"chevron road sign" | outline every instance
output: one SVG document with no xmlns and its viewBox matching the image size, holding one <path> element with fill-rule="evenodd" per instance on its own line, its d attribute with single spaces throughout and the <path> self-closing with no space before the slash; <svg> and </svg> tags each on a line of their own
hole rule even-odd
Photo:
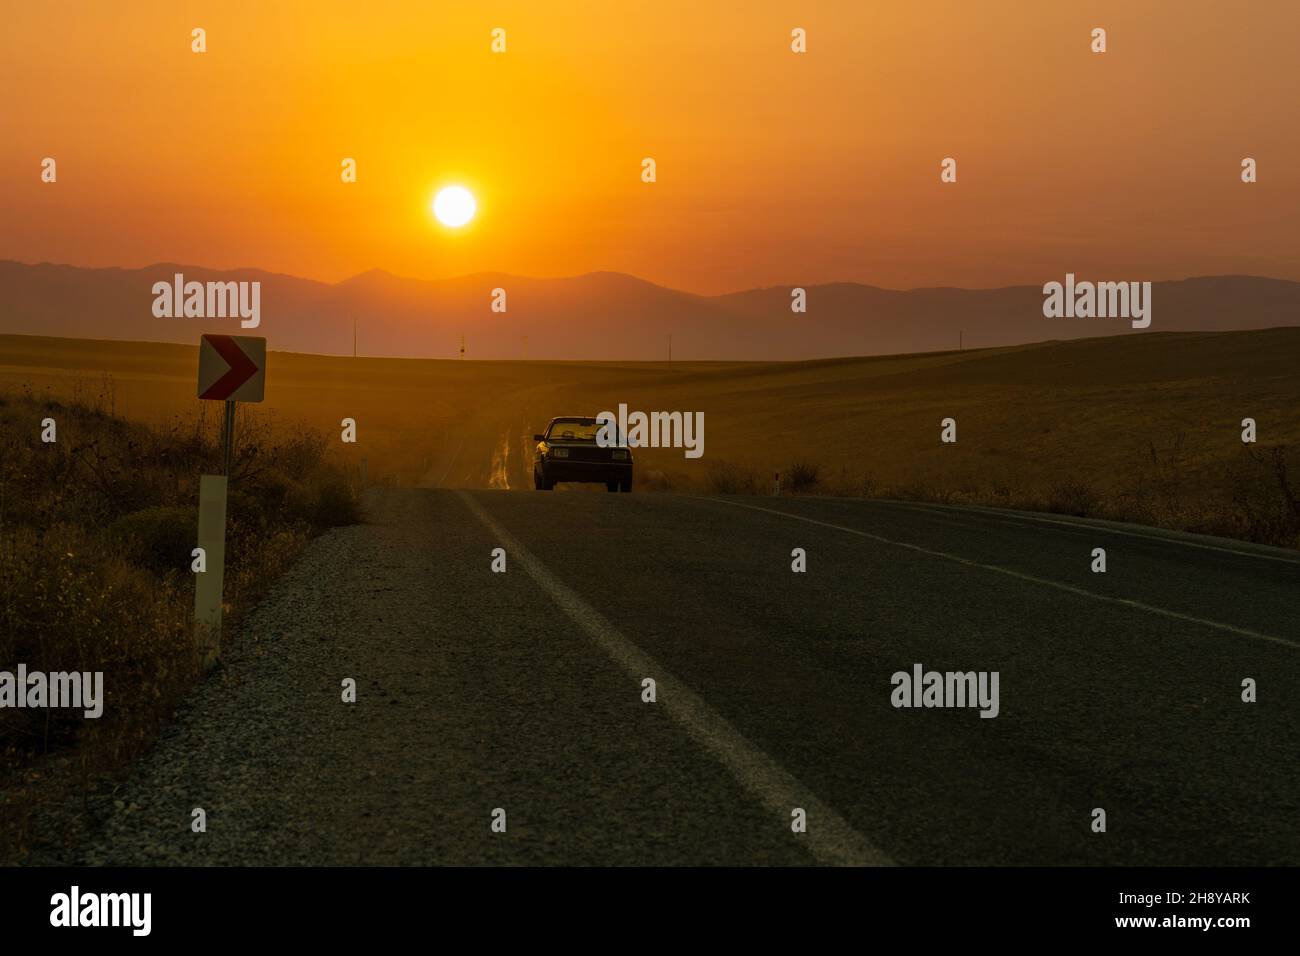
<svg viewBox="0 0 1300 956">
<path fill-rule="evenodd" d="M 199 399 L 247 402 L 262 402 L 264 397 L 266 349 L 266 338 L 254 337 L 206 334 L 201 337 L 199 361 L 198 394 Z"/>
</svg>

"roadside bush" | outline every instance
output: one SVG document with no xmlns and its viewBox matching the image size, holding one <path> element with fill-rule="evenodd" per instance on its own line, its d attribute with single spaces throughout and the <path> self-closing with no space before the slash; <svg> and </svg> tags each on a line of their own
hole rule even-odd
<svg viewBox="0 0 1300 956">
<path fill-rule="evenodd" d="M 197 509 L 193 507 L 159 506 L 140 510 L 119 518 L 109 526 L 108 537 L 132 563 L 161 575 L 169 571 L 184 571 L 190 566 L 191 553 L 197 542 Z"/>
<path fill-rule="evenodd" d="M 808 493 L 818 486 L 820 479 L 820 466 L 802 459 L 795 462 L 789 466 L 786 474 L 789 490 L 794 493 Z"/>
<path fill-rule="evenodd" d="M 253 485 L 257 494 L 267 507 L 277 509 L 283 507 L 297 484 L 283 472 L 278 469 L 271 469 L 258 476 Z"/>
<path fill-rule="evenodd" d="M 285 507 L 289 515 L 316 531 L 357 523 L 360 519 L 358 504 L 346 482 L 337 478 L 328 478 L 311 482 L 296 484 L 286 496 Z"/>
<path fill-rule="evenodd" d="M 1245 461 L 1236 464 L 1231 475 L 1233 509 L 1236 519 L 1231 527 L 1221 532 L 1286 547 L 1300 546 L 1300 492 L 1294 486 L 1288 470 L 1293 451 L 1285 446 L 1278 445 L 1259 449 L 1245 448 Z"/>
<path fill-rule="evenodd" d="M 37 396 L 30 389 L 0 398 L 0 668 L 24 663 L 32 671 L 103 671 L 105 701 L 103 717 L 86 721 L 77 710 L 0 708 L 0 866 L 24 859 L 38 807 L 59 803 L 69 792 L 94 793 L 144 751 L 200 676 L 192 639 L 193 577 L 188 571 L 197 539 L 199 475 L 217 473 L 221 459 L 217 422 L 202 409 L 154 427 L 113 417 L 111 394 L 92 405 Z M 228 612 L 222 641 L 237 640 L 241 617 L 297 556 L 314 531 L 356 521 L 357 507 L 340 468 L 326 456 L 326 438 L 303 428 L 275 428 L 241 409 L 238 446 L 227 503 L 225 599 Z M 32 425 L 48 415 L 58 421 L 58 443 L 44 444 Z"/>
<path fill-rule="evenodd" d="M 707 475 L 707 487 L 712 494 L 748 495 L 758 494 L 758 481 L 754 470 L 749 467 L 726 461 L 716 461 L 710 465 Z"/>
<path fill-rule="evenodd" d="M 360 520 L 357 502 L 346 483 L 337 479 L 328 479 L 317 482 L 314 486 L 314 505 L 312 513 L 312 525 L 314 529 L 319 530 L 354 524 Z"/>
</svg>

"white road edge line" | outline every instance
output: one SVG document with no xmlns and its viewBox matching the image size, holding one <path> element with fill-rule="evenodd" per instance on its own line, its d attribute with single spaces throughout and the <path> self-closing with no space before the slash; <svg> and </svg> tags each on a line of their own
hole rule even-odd
<svg viewBox="0 0 1300 956">
<path fill-rule="evenodd" d="M 1083 532 L 1093 532 L 1137 538 L 1143 540 L 1230 554 L 1247 558 L 1300 566 L 1300 558 L 1231 548 L 1194 541 L 1173 535 L 1168 536 L 1144 531 L 1132 531 L 1095 523 L 1052 518 L 1021 512 L 1002 512 L 992 509 L 953 505 L 936 504 L 925 502 L 906 502 L 882 500 L 878 503 L 911 510 L 930 512 L 953 512 L 959 514 L 982 516 L 1003 520 L 1064 526 Z"/>
<path fill-rule="evenodd" d="M 700 496 L 686 496 L 702 501 L 720 503 L 785 517 L 859 536 L 882 543 L 1057 589 L 1105 603 L 1129 607 L 1153 614 L 1223 631 L 1232 634 L 1300 649 L 1300 644 L 1289 639 L 1250 630 L 1173 611 L 1129 599 L 1109 596 L 999 566 L 976 561 L 946 552 L 934 550 L 848 527 L 818 520 L 793 513 L 720 498 L 708 498 Z"/>
<path fill-rule="evenodd" d="M 550 597 L 639 686 L 643 677 L 655 678 L 658 704 L 700 745 L 723 764 L 739 784 L 775 816 L 773 825 L 789 827 L 793 808 L 801 807 L 807 812 L 807 831 L 802 836 L 803 844 L 819 864 L 851 866 L 892 865 L 894 861 L 853 828 L 835 810 L 811 794 L 805 786 L 754 745 L 701 698 L 618 631 L 613 624 L 556 577 L 468 493 L 458 489 L 459 497 L 505 548 L 512 561 L 523 568 Z"/>
</svg>

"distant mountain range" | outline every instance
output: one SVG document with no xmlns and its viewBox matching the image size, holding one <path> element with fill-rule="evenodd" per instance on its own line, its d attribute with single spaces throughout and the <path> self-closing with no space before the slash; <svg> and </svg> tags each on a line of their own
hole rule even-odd
<svg viewBox="0 0 1300 956">
<path fill-rule="evenodd" d="M 899 291 L 848 282 L 806 286 L 807 312 L 792 313 L 790 285 L 704 297 L 669 289 L 624 274 L 604 272 L 548 280 L 487 273 L 441 280 L 415 280 L 376 270 L 333 284 L 251 269 L 222 272 L 195 266 L 164 263 L 139 269 L 93 268 L 0 261 L 0 333 L 194 343 L 202 331 L 263 336 L 273 350 L 351 355 L 355 317 L 359 355 L 454 359 L 463 334 L 468 359 L 656 360 L 666 358 L 670 334 L 674 360 L 786 360 L 946 350 L 972 348 L 1117 334 L 1144 334 L 1122 319 L 1044 318 L 1041 285 L 984 289 L 929 288 Z M 1224 331 L 1300 325 L 1300 282 L 1246 276 L 1217 276 L 1153 283 L 1151 331 Z M 242 331 L 236 319 L 156 318 L 153 312 L 155 282 L 171 283 L 176 272 L 193 282 L 261 281 L 261 325 Z M 505 289 L 507 312 L 491 312 L 494 288 Z M 1079 276 L 1083 279 L 1116 280 L 1137 276 Z"/>
</svg>

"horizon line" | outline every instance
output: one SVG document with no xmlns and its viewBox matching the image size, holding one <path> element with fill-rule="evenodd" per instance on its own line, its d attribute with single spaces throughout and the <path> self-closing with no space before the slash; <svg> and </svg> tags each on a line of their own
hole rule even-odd
<svg viewBox="0 0 1300 956">
<path fill-rule="evenodd" d="M 841 354 L 790 359 L 695 358 L 673 361 L 674 365 L 799 365 L 869 361 L 955 354 L 997 353 L 1123 338 L 1125 333 L 1102 333 L 1074 338 L 1049 338 L 1017 343 L 903 352 Z M 619 365 L 646 365 L 661 366 L 667 364 L 663 359 L 626 358 L 478 358 L 314 352 L 268 347 L 267 354 L 273 354 L 353 361 L 436 362 L 461 364 L 484 363 Z M 75 335 L 0 331 L 0 340 L 11 338 L 54 340 L 116 346 L 145 345 L 180 349 L 197 350 L 200 344 L 151 339 L 127 338 L 104 338 Z M 1282 331 L 1300 332 L 1300 325 L 1280 325 L 1258 328 L 1213 330 L 1165 330 L 1143 333 L 1143 337 L 1210 336 L 1233 336 Z"/>
<path fill-rule="evenodd" d="M 139 266 L 92 266 L 46 260 L 35 262 L 4 258 L 0 262 L 27 267 L 49 266 L 89 271 L 143 271 L 164 267 L 192 268 L 222 274 L 255 273 L 283 277 L 335 288 L 376 272 L 400 281 L 430 284 L 446 283 L 486 276 L 493 276 L 530 281 L 555 282 L 602 276 L 612 276 L 631 280 L 666 291 L 703 299 L 717 299 L 753 292 L 800 287 L 812 288 L 842 285 L 857 286 L 885 292 L 906 293 L 943 291 L 992 292 L 1016 289 L 1038 289 L 1031 283 L 985 286 L 934 285 L 894 288 L 851 279 L 836 279 L 811 283 L 777 283 L 747 287 L 719 293 L 703 293 L 662 284 L 631 273 L 600 269 L 571 274 L 546 276 L 525 275 L 489 270 L 432 278 L 424 278 L 402 275 L 380 267 L 372 267 L 334 282 L 256 266 L 243 266 L 224 268 L 171 261 L 158 261 Z M 1171 278 L 1144 280 L 1156 283 L 1182 282 L 1207 279 L 1249 279 L 1297 284 L 1300 280 L 1246 273 L 1209 273 Z"/>
</svg>

